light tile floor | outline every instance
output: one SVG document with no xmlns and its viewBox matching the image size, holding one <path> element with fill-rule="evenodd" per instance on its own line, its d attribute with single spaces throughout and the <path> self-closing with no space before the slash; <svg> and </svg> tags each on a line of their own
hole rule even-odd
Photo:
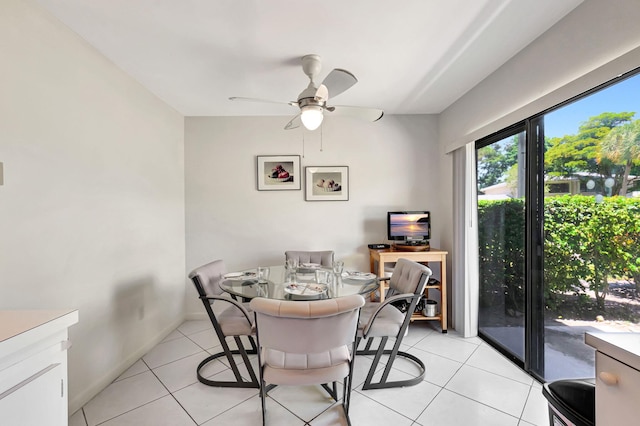
<svg viewBox="0 0 640 426">
<path fill-rule="evenodd" d="M 548 425 L 547 403 L 541 392 L 541 385 L 480 339 L 476 338 L 464 339 L 452 330 L 443 335 L 433 322 L 418 321 L 411 324 L 409 333 L 403 341 L 403 349 L 421 358 L 427 367 L 426 377 L 420 384 L 411 387 L 362 391 L 362 385 L 372 359 L 360 355 L 356 358 L 350 418 L 353 425 L 440 426 L 474 425 L 513 426 Z M 205 386 L 197 381 L 195 370 L 200 361 L 210 353 L 219 352 L 220 346 L 208 321 L 187 321 L 179 327 L 99 394 L 70 417 L 69 426 L 104 426 L 147 425 L 192 426 L 261 425 L 261 407 L 257 389 L 220 388 Z M 346 423 L 341 411 L 320 387 L 289 387 L 279 386 L 270 391 L 267 403 L 269 425 L 341 425 Z M 207 368 L 206 375 L 231 379 L 231 370 L 222 361 L 215 361 Z M 398 360 L 391 376 L 400 378 L 415 373 L 415 367 L 407 361 Z M 257 360 L 254 355 L 252 361 L 255 369 Z"/>
</svg>

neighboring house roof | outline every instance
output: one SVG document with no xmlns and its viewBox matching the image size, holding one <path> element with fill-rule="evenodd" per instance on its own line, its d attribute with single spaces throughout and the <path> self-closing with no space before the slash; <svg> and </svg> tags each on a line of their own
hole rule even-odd
<svg viewBox="0 0 640 426">
<path fill-rule="evenodd" d="M 490 201 L 497 200 L 504 200 L 513 198 L 509 196 L 504 194 L 496 194 L 494 195 L 478 195 L 478 200 L 486 200 Z"/>
<path fill-rule="evenodd" d="M 508 199 L 514 196 L 512 188 L 508 186 L 506 182 L 496 184 L 480 189 L 480 190 L 485 196 L 492 195 L 506 195 Z"/>
</svg>

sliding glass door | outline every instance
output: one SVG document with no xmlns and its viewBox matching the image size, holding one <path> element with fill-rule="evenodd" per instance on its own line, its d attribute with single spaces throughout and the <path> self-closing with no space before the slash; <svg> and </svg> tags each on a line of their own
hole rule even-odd
<svg viewBox="0 0 640 426">
<path fill-rule="evenodd" d="M 478 221 L 480 266 L 479 273 L 479 331 L 484 337 L 498 345 L 509 356 L 521 363 L 525 361 L 525 305 L 526 301 L 525 258 L 525 206 L 526 202 L 525 185 L 526 131 L 522 125 L 486 139 L 477 148 Z"/>
<path fill-rule="evenodd" d="M 482 337 L 533 375 L 548 381 L 564 378 L 594 377 L 594 350 L 584 344 L 584 333 L 590 331 L 630 331 L 640 333 L 640 75 L 619 77 L 616 84 L 609 84 L 476 143 L 478 195 L 479 271 L 479 332 Z"/>
<path fill-rule="evenodd" d="M 539 373 L 549 380 L 567 377 L 593 377 L 594 350 L 584 344 L 584 333 L 588 331 L 605 331 L 609 332 L 640 331 L 640 275 L 636 271 L 640 270 L 640 196 L 638 184 L 640 172 L 640 75 L 636 75 L 553 111 L 545 114 L 544 203 L 544 291 L 546 308 L 544 312 L 544 347 L 545 369 Z"/>
</svg>

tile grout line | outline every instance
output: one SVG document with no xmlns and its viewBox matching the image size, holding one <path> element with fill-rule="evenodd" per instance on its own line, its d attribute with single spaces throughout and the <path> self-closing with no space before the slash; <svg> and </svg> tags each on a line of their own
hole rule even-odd
<svg viewBox="0 0 640 426">
<path fill-rule="evenodd" d="M 529 397 L 530 399 L 533 389 L 533 383 L 530 387 L 529 391 L 526 398 L 525 403 L 522 408 L 522 410 L 520 414 L 520 420 L 525 421 L 527 421 L 522 418 L 523 417 L 527 404 L 529 401 Z"/>
<path fill-rule="evenodd" d="M 437 396 L 441 394 L 447 385 L 453 378 L 462 368 L 462 367 L 466 365 L 468 358 L 467 359 L 464 363 L 460 363 L 460 364 L 455 371 L 449 378 L 444 385 L 440 386 L 440 390 L 438 392 L 422 411 L 414 421 L 415 422 L 417 422 L 417 419 L 424 413 L 437 397 Z M 476 348 L 469 357 L 478 349 Z M 421 349 L 417 348 L 415 349 L 419 350 Z M 459 361 L 451 360 L 457 362 Z M 451 392 L 451 391 L 447 389 L 447 390 Z M 446 358 L 449 359 L 451 358 Z"/>
<path fill-rule="evenodd" d="M 296 414 L 288 408 L 267 394 L 266 397 L 271 399 L 272 401 L 280 406 L 295 417 L 306 424 L 311 424 L 311 422 L 323 414 L 328 410 L 335 405 L 335 403 L 331 405 L 324 410 L 308 421 L 302 418 Z"/>
<path fill-rule="evenodd" d="M 447 391 L 457 395 L 461 397 L 479 404 L 489 408 L 493 410 L 497 411 L 509 416 L 510 417 L 518 420 L 518 421 L 522 419 L 518 417 L 517 417 L 498 408 L 474 399 L 450 389 L 446 389 Z"/>
<path fill-rule="evenodd" d="M 422 416 L 429 407 L 436 399 L 445 388 L 443 387 L 439 387 L 439 389 L 437 393 L 436 394 L 427 405 L 413 421 L 414 421 L 414 425 L 415 424 L 421 425 L 421 423 L 418 423 L 418 417 L 419 419 L 421 415 Z"/>
<path fill-rule="evenodd" d="M 522 413 L 526 405 L 526 399 L 520 417 L 516 417 L 511 414 L 492 406 L 459 393 L 445 387 L 449 384 L 449 383 L 464 366 L 477 369 L 500 377 L 504 377 L 504 376 L 469 365 L 467 363 L 471 357 L 480 347 L 480 345 L 475 345 L 476 347 L 467 358 L 456 370 L 438 392 L 416 419 L 413 421 L 417 423 L 417 418 L 419 418 L 435 400 L 440 393 L 444 390 L 446 390 L 468 400 L 473 401 L 497 411 L 501 412 L 519 421 L 521 420 Z M 523 383 L 515 381 L 516 382 L 524 385 Z M 415 349 L 420 350 L 419 347 Z M 528 394 L 527 397 L 528 400 Z"/>
<path fill-rule="evenodd" d="M 354 391 L 360 395 L 377 404 L 384 407 L 393 412 L 400 415 L 405 418 L 412 421 L 413 422 L 415 422 L 415 420 L 410 418 L 406 416 L 406 414 L 400 412 L 391 407 L 388 406 L 370 397 L 364 393 L 363 392 L 365 391 L 356 390 L 352 390 L 352 392 Z"/>
<path fill-rule="evenodd" d="M 109 386 L 113 385 L 115 383 L 121 382 L 148 372 L 151 372 L 154 376 L 167 391 L 168 395 L 164 395 L 133 408 L 118 414 L 110 418 L 91 426 L 98 426 L 135 410 L 158 400 L 167 396 L 172 394 L 171 393 L 162 382 L 148 366 L 144 360 L 141 357 L 139 360 L 143 362 L 148 369 L 147 371 L 143 371 L 120 380 L 114 380 Z M 85 423 L 88 425 L 89 423 L 86 417 L 84 410 L 85 405 L 81 408 L 85 419 Z"/>
<path fill-rule="evenodd" d="M 431 404 L 444 388 L 434 383 L 432 383 L 426 380 L 422 381 L 428 383 L 440 388 L 434 397 L 427 405 L 417 416 L 415 419 L 413 419 L 398 411 L 393 408 L 386 405 L 372 398 L 367 395 L 363 391 L 356 389 L 351 390 L 375 403 L 380 405 L 408 419 L 412 421 L 412 425 L 413 424 L 417 423 L 417 420 L 428 407 Z M 402 374 L 410 374 L 396 367 L 392 367 L 392 370 L 396 370 Z M 412 349 L 421 350 L 412 346 L 408 346 L 409 349 Z M 415 343 L 417 343 L 423 340 L 422 339 Z M 383 366 L 379 369 L 382 370 Z"/>
<path fill-rule="evenodd" d="M 168 393 L 186 414 L 194 423 L 197 426 L 198 424 L 195 420 L 180 402 L 168 388 L 157 375 L 154 370 L 149 367 L 147 363 L 143 360 L 142 360 L 156 378 L 162 385 L 167 391 Z"/>
<path fill-rule="evenodd" d="M 533 385 L 529 385 L 529 390 L 521 411 L 520 417 L 516 417 L 511 414 L 504 411 L 496 407 L 494 407 L 480 401 L 474 399 L 450 389 L 447 389 L 448 391 L 465 398 L 510 416 L 518 419 L 518 421 L 522 420 L 521 417 L 526 405 L 531 389 Z M 493 372 L 488 371 L 468 364 L 467 363 L 475 351 L 475 350 L 469 356 L 465 362 L 460 367 L 451 377 L 443 387 L 444 390 L 446 386 L 453 378 L 459 371 L 464 366 L 488 373 L 488 374 L 492 374 L 498 377 L 504 378 L 514 382 L 526 386 L 528 386 L 525 384 Z M 478 344 L 478 349 L 480 346 Z"/>
</svg>

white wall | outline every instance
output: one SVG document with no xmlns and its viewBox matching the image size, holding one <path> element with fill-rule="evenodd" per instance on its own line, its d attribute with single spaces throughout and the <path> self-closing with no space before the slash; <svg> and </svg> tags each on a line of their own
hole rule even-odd
<svg viewBox="0 0 640 426">
<path fill-rule="evenodd" d="M 322 151 L 320 151 L 320 132 L 305 132 L 304 156 L 301 160 L 302 174 L 305 166 L 349 166 L 350 201 L 305 202 L 304 191 L 256 191 L 256 155 L 302 155 L 302 130 L 282 130 L 289 117 L 188 117 L 185 123 L 186 227 L 187 265 L 188 270 L 215 259 L 224 259 L 230 270 L 284 263 L 284 250 L 334 249 L 337 258 L 345 260 L 347 267 L 369 270 L 367 243 L 386 242 L 386 211 L 398 209 L 429 209 L 433 216 L 433 247 L 449 246 L 447 230 L 451 227 L 449 158 L 440 154 L 437 145 L 437 130 L 434 116 L 387 116 L 375 123 L 332 117 L 325 119 L 322 132 Z M 187 315 L 197 315 L 204 310 L 188 282 Z"/>
<path fill-rule="evenodd" d="M 184 288 L 184 118 L 155 97 L 31 1 L 3 0 L 0 5 L 0 159 L 4 164 L 4 185 L 0 187 L 0 310 L 77 308 L 81 321 L 70 329 L 69 372 L 70 412 L 80 407 L 183 320 Z"/>
<path fill-rule="evenodd" d="M 517 55 L 451 106 L 439 116 L 440 141 L 443 151 L 448 152 L 540 112 L 635 68 L 640 67 L 640 0 L 585 0 L 582 4 Z"/>
</svg>

